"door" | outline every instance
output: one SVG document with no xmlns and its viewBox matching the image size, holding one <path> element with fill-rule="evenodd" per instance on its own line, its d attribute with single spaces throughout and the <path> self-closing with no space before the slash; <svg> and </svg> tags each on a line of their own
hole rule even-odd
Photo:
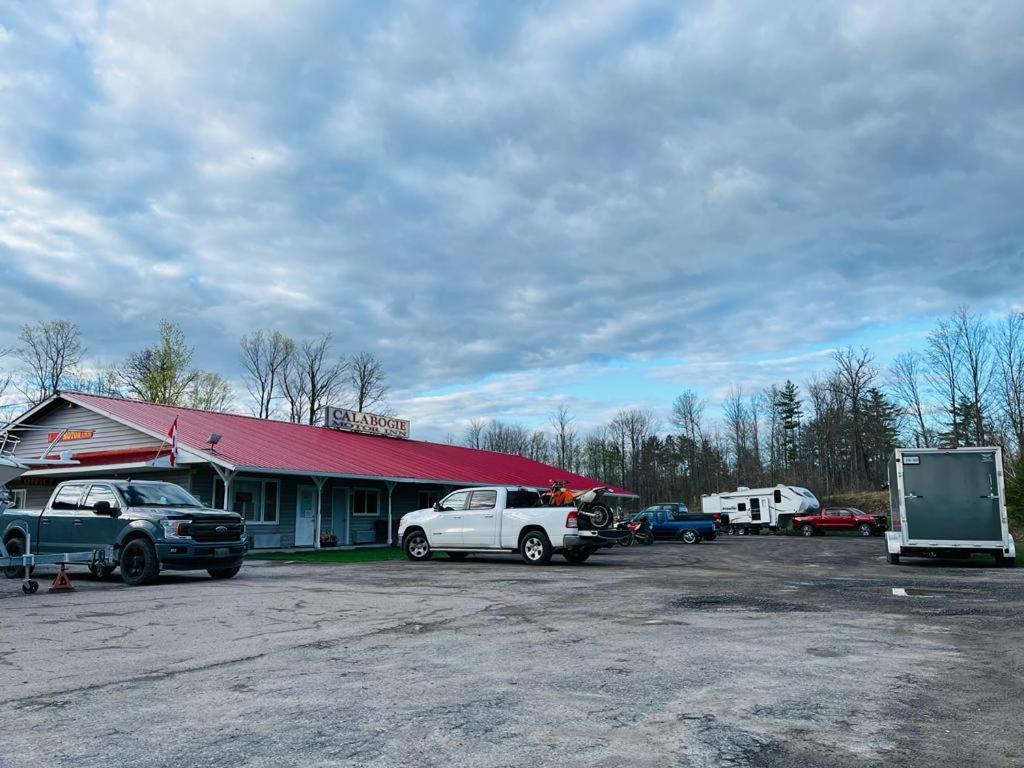
<svg viewBox="0 0 1024 768">
<path fill-rule="evenodd" d="M 752 523 L 758 523 L 762 522 L 761 507 L 761 502 L 760 498 L 755 497 L 749 498 L 750 512 L 750 519 Z"/>
<path fill-rule="evenodd" d="M 300 485 L 297 490 L 297 500 L 294 543 L 295 547 L 310 546 L 315 546 L 315 513 L 316 489 L 312 486 Z"/>
<path fill-rule="evenodd" d="M 958 453 L 924 453 L 919 455 L 918 463 L 912 463 L 913 456 L 904 453 L 902 465 L 908 540 L 965 540 L 983 542 L 1003 541 L 997 470 L 994 452 L 962 452 Z"/>
<path fill-rule="evenodd" d="M 100 501 L 105 501 L 115 510 L 120 510 L 120 502 L 110 486 L 93 484 L 87 491 L 79 513 L 74 519 L 74 526 L 72 532 L 74 551 L 88 551 L 101 548 L 114 543 L 118 529 L 123 523 L 117 518 L 109 515 L 95 513 L 95 504 Z"/>
<path fill-rule="evenodd" d="M 332 490 L 331 505 L 332 531 L 340 544 L 347 545 L 351 544 L 348 510 L 349 506 L 349 489 L 344 487 L 337 487 Z"/>
<path fill-rule="evenodd" d="M 432 546 L 442 549 L 446 546 L 455 547 L 464 547 L 464 521 L 463 516 L 469 503 L 470 491 L 457 491 L 447 496 L 440 503 L 440 509 L 430 521 L 428 534 Z"/>
<path fill-rule="evenodd" d="M 475 548 L 480 547 L 497 547 L 498 520 L 497 515 L 497 490 L 476 490 L 471 493 L 469 501 L 463 513 L 463 546 Z"/>
<path fill-rule="evenodd" d="M 39 553 L 75 552 L 73 533 L 76 519 L 82 514 L 79 506 L 85 487 L 80 484 L 62 486 L 40 519 L 39 538 L 38 545 L 32 545 Z"/>
<path fill-rule="evenodd" d="M 824 527 L 833 530 L 853 529 L 855 526 L 855 519 L 852 511 L 845 508 L 829 508 L 826 512 L 822 519 Z"/>
</svg>

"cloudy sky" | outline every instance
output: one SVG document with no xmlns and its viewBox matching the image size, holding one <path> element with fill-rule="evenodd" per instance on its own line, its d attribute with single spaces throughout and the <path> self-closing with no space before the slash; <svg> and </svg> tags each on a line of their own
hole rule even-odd
<svg viewBox="0 0 1024 768">
<path fill-rule="evenodd" d="M 684 386 L 717 398 L 733 381 L 753 386 L 819 369 L 837 345 L 869 343 L 882 358 L 916 343 L 932 322 L 960 302 L 996 314 L 1024 301 L 1021 275 L 1024 185 L 1024 6 L 1019 2 L 691 2 L 644 0 L 577 2 L 277 2 L 153 2 L 110 0 L 94 3 L 0 2 L 0 331 L 0 346 L 11 343 L 24 320 L 65 317 L 78 321 L 93 356 L 112 361 L 152 340 L 159 316 L 179 321 L 198 348 L 198 364 L 237 377 L 237 338 L 254 327 L 277 327 L 295 336 L 332 331 L 341 350 L 373 350 L 388 364 L 398 409 L 423 437 L 456 430 L 470 416 L 500 416 L 539 424 L 557 401 L 568 400 L 583 424 L 596 423 L 624 405 L 664 408 Z"/>
</svg>

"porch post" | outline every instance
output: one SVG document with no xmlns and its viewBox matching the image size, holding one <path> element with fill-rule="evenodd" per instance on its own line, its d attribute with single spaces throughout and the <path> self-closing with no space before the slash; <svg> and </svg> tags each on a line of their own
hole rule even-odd
<svg viewBox="0 0 1024 768">
<path fill-rule="evenodd" d="M 233 470 L 223 469 L 216 464 L 211 462 L 211 466 L 222 481 L 224 485 L 224 495 L 222 507 L 224 511 L 230 511 L 229 506 L 230 490 L 232 481 L 238 470 Z M 213 506 L 213 499 L 211 499 L 211 506 Z"/>
<path fill-rule="evenodd" d="M 311 476 L 317 490 L 314 545 L 316 549 L 320 549 L 321 517 L 322 491 L 327 479 L 328 478 L 321 476 Z"/>
<path fill-rule="evenodd" d="M 392 521 L 392 497 L 393 491 L 396 485 L 395 481 L 386 481 L 385 485 L 386 485 L 388 492 L 388 506 L 387 529 L 387 545 L 390 546 L 393 544 Z"/>
</svg>

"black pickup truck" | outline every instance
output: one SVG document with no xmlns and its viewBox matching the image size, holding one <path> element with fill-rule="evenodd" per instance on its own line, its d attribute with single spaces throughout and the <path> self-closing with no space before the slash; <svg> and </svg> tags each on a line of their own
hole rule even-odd
<svg viewBox="0 0 1024 768">
<path fill-rule="evenodd" d="M 240 570 L 246 548 L 245 521 L 236 513 L 209 509 L 179 486 L 166 482 L 115 480 L 76 480 L 58 484 L 43 510 L 7 509 L 0 517 L 0 535 L 10 555 L 23 554 L 29 540 L 34 554 L 80 552 L 114 546 L 114 565 L 89 567 L 97 577 L 106 577 L 118 566 L 124 583 L 134 586 L 153 583 L 161 570 L 205 570 L 215 579 L 232 578 Z M 7 578 L 22 578 L 22 568 L 6 568 Z"/>
</svg>

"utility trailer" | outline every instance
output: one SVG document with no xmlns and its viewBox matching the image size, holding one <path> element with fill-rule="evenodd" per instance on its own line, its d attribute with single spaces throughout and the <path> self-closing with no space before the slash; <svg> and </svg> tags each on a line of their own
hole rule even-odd
<svg viewBox="0 0 1024 768">
<path fill-rule="evenodd" d="M 947 449 L 906 448 L 896 449 L 888 464 L 892 527 L 886 534 L 887 562 L 898 565 L 900 558 L 910 556 L 966 558 L 975 553 L 991 554 L 998 565 L 1013 566 L 1015 562 L 1015 545 L 1008 529 L 1001 448 L 996 447 Z"/>
<path fill-rule="evenodd" d="M 38 591 L 39 583 L 30 577 L 35 566 L 46 564 L 89 564 L 100 568 L 114 564 L 113 555 L 113 547 L 81 552 L 42 554 L 32 554 L 31 534 L 27 534 L 25 553 L 10 553 L 0 540 L 0 570 L 8 579 L 22 578 L 22 591 L 26 594 L 33 594 Z"/>
<path fill-rule="evenodd" d="M 31 578 L 32 571 L 36 565 L 78 563 L 93 564 L 100 567 L 114 564 L 112 547 L 87 551 L 58 553 L 33 554 L 31 532 L 25 531 L 24 551 L 10 551 L 0 539 L 0 573 L 11 579 L 22 578 L 22 589 L 25 594 L 32 594 L 38 591 L 39 583 Z M 20 442 L 19 438 L 11 434 L 11 429 L 5 428 L 0 431 L 0 515 L 6 510 L 10 500 L 5 485 L 35 466 L 66 466 L 78 464 L 67 456 L 54 459 L 49 456 L 67 430 L 60 430 L 51 437 L 49 444 L 38 459 L 23 459 L 14 455 Z M 19 549 L 22 543 L 18 540 Z"/>
</svg>

